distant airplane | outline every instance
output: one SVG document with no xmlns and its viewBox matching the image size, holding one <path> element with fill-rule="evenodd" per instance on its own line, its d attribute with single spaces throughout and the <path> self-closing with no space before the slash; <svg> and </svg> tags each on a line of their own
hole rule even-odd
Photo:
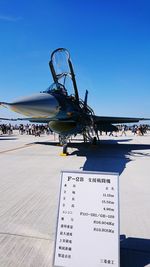
<svg viewBox="0 0 150 267">
<path fill-rule="evenodd" d="M 117 127 L 112 124 L 114 124 L 139 122 L 141 120 L 149 120 L 145 118 L 112 117 L 96 116 L 91 108 L 87 104 L 88 93 L 87 89 L 86 91 L 84 100 L 80 99 L 79 96 L 73 68 L 69 52 L 64 48 L 58 48 L 51 54 L 51 58 L 49 64 L 52 75 L 54 82 L 48 89 L 32 96 L 24 97 L 11 103 L 1 102 L 0 104 L 4 106 L 8 107 L 14 111 L 22 114 L 29 117 L 25 118 L 18 118 L 18 120 L 27 120 L 33 123 L 48 123 L 51 130 L 59 134 L 59 140 L 62 145 L 63 143 L 63 152 L 66 153 L 67 151 L 67 141 L 71 135 L 75 135 L 79 133 L 83 135 L 84 139 L 91 140 L 93 139 L 91 132 L 95 133 L 94 141 L 98 135 L 98 131 L 104 131 L 108 132 L 117 130 Z M 69 89 L 73 91 L 69 92 Z"/>
</svg>

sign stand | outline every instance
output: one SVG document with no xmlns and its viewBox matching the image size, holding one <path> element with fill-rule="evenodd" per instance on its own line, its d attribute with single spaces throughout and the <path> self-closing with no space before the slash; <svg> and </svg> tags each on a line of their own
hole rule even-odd
<svg viewBox="0 0 150 267">
<path fill-rule="evenodd" d="M 119 231 L 119 175 L 116 173 L 89 172 L 83 171 L 78 172 L 74 171 L 63 171 L 61 175 L 61 184 L 59 205 L 56 235 L 54 256 L 53 265 L 61 267 L 84 267 L 82 266 L 91 267 L 119 267 L 120 234 Z"/>
</svg>

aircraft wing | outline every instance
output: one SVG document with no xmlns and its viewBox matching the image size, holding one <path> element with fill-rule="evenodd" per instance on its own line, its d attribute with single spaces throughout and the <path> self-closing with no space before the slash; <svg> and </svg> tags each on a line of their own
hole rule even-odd
<svg viewBox="0 0 150 267">
<path fill-rule="evenodd" d="M 20 118 L 0 118 L 0 120 L 15 121 L 28 121 L 32 123 L 49 123 L 51 121 L 61 121 L 70 122 L 74 122 L 74 120 L 67 119 L 65 120 L 66 119 L 62 120 L 64 119 L 59 120 L 59 119 L 43 118 L 38 117 L 36 118 L 30 117 L 32 118 L 28 117 L 22 117 Z"/>
<path fill-rule="evenodd" d="M 24 120 L 29 121 L 31 119 L 29 118 L 0 118 L 0 120 L 2 120 L 6 121 L 4 120 L 9 121 L 13 121 Z"/>
<path fill-rule="evenodd" d="M 143 120 L 147 121 L 145 120 L 150 120 L 150 118 L 138 118 L 122 117 L 117 117 L 101 116 L 95 116 L 94 114 L 93 118 L 94 122 L 98 125 L 99 124 L 113 124 L 128 123 L 135 123 Z"/>
<path fill-rule="evenodd" d="M 103 124 L 113 124 L 130 123 L 134 123 L 145 120 L 150 120 L 150 118 L 142 118 L 120 117 L 102 116 L 98 116 L 94 115 L 93 117 L 94 123 L 98 124 L 96 125 Z M 23 117 L 25 118 L 21 117 L 23 118 L 0 118 L 0 120 L 20 121 L 28 121 L 38 123 L 47 123 L 54 120 L 55 121 L 58 119 L 42 118 L 38 117 L 36 118 L 30 117 L 32 118 Z M 72 122 L 75 120 L 65 120 L 66 122 Z M 60 120 L 60 121 L 64 121 L 64 120 Z"/>
<path fill-rule="evenodd" d="M 11 119 L 5 118 L 0 118 L 0 120 L 9 120 Z"/>
</svg>

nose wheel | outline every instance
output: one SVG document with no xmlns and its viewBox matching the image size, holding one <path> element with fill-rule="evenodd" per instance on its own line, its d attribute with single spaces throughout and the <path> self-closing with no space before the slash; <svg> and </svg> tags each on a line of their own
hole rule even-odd
<svg viewBox="0 0 150 267">
<path fill-rule="evenodd" d="M 68 156 L 69 154 L 67 150 L 68 150 L 68 147 L 67 138 L 68 137 L 64 136 L 59 135 L 59 141 L 60 145 L 64 146 L 63 147 L 63 150 L 61 154 L 59 155 L 62 156 Z"/>
</svg>

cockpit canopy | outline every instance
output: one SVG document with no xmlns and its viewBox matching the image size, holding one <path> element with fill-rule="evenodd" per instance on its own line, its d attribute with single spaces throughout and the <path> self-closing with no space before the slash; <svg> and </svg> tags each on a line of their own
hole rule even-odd
<svg viewBox="0 0 150 267">
<path fill-rule="evenodd" d="M 60 94 L 61 93 L 65 95 L 67 95 L 67 91 L 63 85 L 59 83 L 55 83 L 51 84 L 45 91 L 42 92 L 45 93 L 50 93 L 48 94 L 59 93 Z"/>
</svg>

